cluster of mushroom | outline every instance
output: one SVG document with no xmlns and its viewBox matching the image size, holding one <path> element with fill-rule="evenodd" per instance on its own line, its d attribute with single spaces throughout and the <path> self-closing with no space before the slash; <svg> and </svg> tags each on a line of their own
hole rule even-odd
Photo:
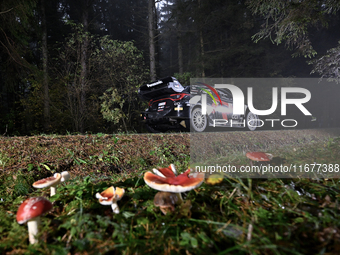
<svg viewBox="0 0 340 255">
<path fill-rule="evenodd" d="M 194 189 L 202 184 L 205 176 L 204 173 L 190 173 L 191 170 L 189 169 L 183 173 L 178 175 L 174 165 L 172 163 L 168 168 L 153 169 L 154 173 L 150 172 L 146 172 L 144 176 L 145 183 L 152 188 L 161 191 L 156 194 L 154 201 L 155 205 L 160 207 L 161 211 L 165 214 L 174 211 L 176 204 L 183 204 L 181 193 Z M 27 223 L 29 234 L 29 240 L 31 244 L 37 243 L 38 226 L 40 221 L 40 216 L 52 210 L 53 204 L 47 199 L 43 197 L 32 197 L 24 201 L 19 207 L 16 218 L 18 223 L 21 224 Z M 125 190 L 121 188 L 112 186 L 100 193 L 96 193 L 96 197 L 101 205 L 111 205 L 112 211 L 117 214 L 119 213 L 119 209 L 117 202 L 122 199 L 125 192 Z M 56 194 L 56 185 L 67 180 L 71 177 L 68 172 L 63 172 L 61 173 L 57 173 L 50 177 L 34 182 L 32 187 L 39 188 L 51 187 L 50 197 Z"/>
<path fill-rule="evenodd" d="M 174 211 L 176 204 L 182 204 L 183 200 L 181 194 L 183 192 L 189 191 L 198 187 L 204 182 L 205 174 L 200 172 L 190 173 L 191 170 L 189 169 L 183 173 L 178 175 L 174 165 L 172 164 L 167 168 L 153 169 L 153 173 L 151 172 L 146 172 L 144 175 L 144 180 L 147 185 L 154 189 L 159 191 L 154 198 L 154 202 L 155 206 L 159 206 L 161 211 L 165 214 L 169 212 Z"/>
<path fill-rule="evenodd" d="M 52 210 L 53 205 L 47 198 L 41 197 L 32 197 L 25 200 L 20 206 L 18 210 L 16 218 L 18 223 L 21 224 L 27 223 L 29 241 L 32 245 L 38 242 L 37 236 L 38 232 L 38 228 L 40 223 L 40 216 Z M 50 197 L 54 196 L 56 193 L 56 186 L 60 183 L 66 181 L 70 179 L 70 174 L 66 171 L 60 173 L 56 173 L 52 176 L 47 178 L 42 179 L 33 183 L 33 187 L 38 189 L 51 187 Z"/>
<path fill-rule="evenodd" d="M 18 223 L 21 224 L 27 223 L 28 227 L 29 237 L 29 241 L 32 245 L 38 242 L 37 236 L 38 232 L 38 228 L 40 221 L 40 216 L 52 210 L 53 204 L 47 199 L 43 197 L 33 197 L 25 200 L 20 206 L 17 212 L 16 218 Z M 112 209 L 114 213 L 119 213 L 119 208 L 117 202 L 124 196 L 125 190 L 117 187 L 116 189 L 112 186 L 102 192 L 96 194 L 96 197 L 102 205 L 111 205 Z M 56 186 L 62 182 L 66 181 L 70 179 L 70 175 L 67 171 L 60 173 L 55 173 L 53 176 L 39 180 L 33 183 L 32 187 L 39 188 L 46 188 L 50 187 L 50 197 L 54 196 L 56 193 Z"/>
<path fill-rule="evenodd" d="M 38 232 L 38 227 L 40 223 L 40 216 L 52 210 L 53 204 L 47 199 L 43 197 L 32 197 L 25 200 L 20 206 L 17 212 L 16 219 L 19 224 L 27 223 L 29 235 L 29 243 L 34 244 L 38 242 L 37 236 Z M 45 178 L 38 181 L 34 182 L 32 186 L 36 188 L 43 188 L 50 187 L 50 196 L 56 195 L 56 186 L 60 183 L 70 179 L 70 174 L 66 171 L 65 171 L 61 173 L 56 173 L 51 177 Z"/>
</svg>

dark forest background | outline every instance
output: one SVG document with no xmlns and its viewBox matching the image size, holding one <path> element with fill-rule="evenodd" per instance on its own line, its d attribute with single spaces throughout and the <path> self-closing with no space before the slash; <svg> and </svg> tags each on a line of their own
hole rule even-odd
<svg viewBox="0 0 340 255">
<path fill-rule="evenodd" d="M 0 0 L 0 134 L 13 135 L 28 135 L 41 133 L 106 132 L 140 132 L 139 114 L 146 104 L 138 98 L 137 91 L 140 85 L 160 77 L 175 76 L 185 85 L 189 85 L 189 78 L 207 77 L 322 77 L 335 80 L 339 78 L 339 64 L 340 16 L 336 14 L 339 9 L 339 1 L 304 1 L 180 0 L 159 1 L 151 0 L 16 0 L 8 1 Z M 328 102 L 328 113 L 335 106 Z"/>
</svg>

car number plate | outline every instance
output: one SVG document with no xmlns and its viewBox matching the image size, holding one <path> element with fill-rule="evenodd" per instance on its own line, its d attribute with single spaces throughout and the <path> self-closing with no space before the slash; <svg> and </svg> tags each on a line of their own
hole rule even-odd
<svg viewBox="0 0 340 255">
<path fill-rule="evenodd" d="M 159 106 L 163 106 L 167 103 L 166 102 L 162 102 L 157 105 Z"/>
</svg>

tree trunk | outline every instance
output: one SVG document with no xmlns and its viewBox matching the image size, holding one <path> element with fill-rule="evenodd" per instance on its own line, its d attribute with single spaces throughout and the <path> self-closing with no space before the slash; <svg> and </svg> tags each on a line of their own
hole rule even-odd
<svg viewBox="0 0 340 255">
<path fill-rule="evenodd" d="M 178 60 L 179 74 L 183 74 L 184 71 L 183 66 L 183 50 L 181 38 L 181 26 L 182 25 L 178 24 L 177 33 L 178 49 Z"/>
<path fill-rule="evenodd" d="M 204 48 L 204 41 L 203 36 L 202 27 L 200 24 L 199 27 L 200 25 L 199 30 L 200 47 L 200 58 L 201 72 L 201 76 L 204 77 L 205 77 L 205 73 L 204 56 L 205 55 Z M 201 9 L 201 1 L 199 0 L 199 9 Z"/>
<path fill-rule="evenodd" d="M 89 41 L 88 34 L 87 36 L 88 28 L 88 9 L 86 6 L 83 11 L 82 18 L 82 22 L 84 29 L 84 36 L 83 41 L 81 47 L 81 51 L 80 62 L 81 66 L 80 81 L 80 85 L 79 106 L 79 122 L 78 131 L 82 133 L 84 133 L 84 124 L 86 113 L 86 91 L 87 83 L 86 85 L 87 77 L 87 52 Z"/>
<path fill-rule="evenodd" d="M 199 32 L 200 38 L 200 54 L 201 70 L 201 76 L 204 77 L 205 77 L 205 73 L 204 56 L 205 52 L 204 51 L 204 43 L 202 30 L 201 28 Z"/>
<path fill-rule="evenodd" d="M 149 0 L 148 7 L 148 27 L 149 41 L 149 45 L 150 65 L 150 77 L 151 81 L 157 80 L 156 79 L 156 74 L 155 47 L 155 41 L 154 20 L 155 4 L 155 0 Z"/>
<path fill-rule="evenodd" d="M 42 80 L 43 88 L 43 122 L 44 130 L 45 132 L 49 130 L 50 128 L 50 115 L 49 94 L 49 88 L 48 67 L 48 59 L 47 38 L 46 18 L 45 9 L 45 1 L 41 0 L 41 7 L 42 19 L 41 23 L 42 27 L 42 54 L 43 76 L 43 82 Z"/>
</svg>

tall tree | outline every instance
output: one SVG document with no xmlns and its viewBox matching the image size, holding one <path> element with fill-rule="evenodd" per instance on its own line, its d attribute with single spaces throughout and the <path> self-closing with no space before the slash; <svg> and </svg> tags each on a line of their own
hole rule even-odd
<svg viewBox="0 0 340 255">
<path fill-rule="evenodd" d="M 49 130 L 50 128 L 50 109 L 49 90 L 49 86 L 48 65 L 48 53 L 47 32 L 46 17 L 45 4 L 45 0 L 41 0 L 40 2 L 41 14 L 41 29 L 42 31 L 41 36 L 42 58 L 43 76 L 42 80 L 43 94 L 43 116 L 44 124 L 43 122 L 44 130 L 45 132 Z"/>
<path fill-rule="evenodd" d="M 177 38 L 178 56 L 178 72 L 181 76 L 184 72 L 183 55 L 183 49 L 181 37 L 182 32 L 181 31 L 181 25 L 182 24 L 178 23 L 177 28 Z"/>
<path fill-rule="evenodd" d="M 88 79 L 87 78 L 89 74 L 87 64 L 89 56 L 88 57 L 89 44 L 90 44 L 88 35 L 90 27 L 89 20 L 93 19 L 95 15 L 94 10 L 96 0 L 87 0 L 79 2 L 80 1 L 69 0 L 71 1 L 67 1 L 68 8 L 67 12 L 72 20 L 78 21 L 82 28 L 81 38 L 83 38 L 79 41 L 80 45 L 79 64 L 80 62 L 80 74 L 78 77 L 79 81 L 77 83 L 78 86 L 77 91 L 77 102 L 78 104 L 75 118 L 76 118 L 76 129 L 78 132 L 85 133 L 85 123 L 87 114 L 86 101 L 86 92 L 90 84 L 87 83 Z"/>
<path fill-rule="evenodd" d="M 81 52 L 80 59 L 81 71 L 79 79 L 80 79 L 80 89 L 79 94 L 80 92 L 79 109 L 79 131 L 84 134 L 84 122 L 86 114 L 86 89 L 87 85 L 88 67 L 87 69 L 88 51 L 89 42 L 88 33 L 89 29 L 88 27 L 89 9 L 90 7 L 88 1 L 85 1 L 84 5 L 82 9 L 82 19 L 81 17 L 84 35 L 83 33 L 83 39 L 81 42 Z"/>
<path fill-rule="evenodd" d="M 149 0 L 148 5 L 148 24 L 149 44 L 149 53 L 150 73 L 150 77 L 151 81 L 157 80 L 156 79 L 156 54 L 155 35 L 155 0 Z"/>
<path fill-rule="evenodd" d="M 2 1 L 0 8 L 0 97 L 0 129 L 4 130 L 7 125 L 9 132 L 18 131 L 26 125 L 21 114 L 22 109 L 20 102 L 29 90 L 29 84 L 27 80 L 32 73 L 37 71 L 34 61 L 36 60 L 31 51 L 30 44 L 32 42 L 37 43 L 33 39 L 36 31 L 35 16 L 37 0 L 15 0 L 13 1 Z"/>
<path fill-rule="evenodd" d="M 160 16 L 160 21 L 158 25 L 161 31 L 160 36 L 160 41 L 162 50 L 161 55 L 161 63 L 162 67 L 161 69 L 164 74 L 161 76 L 169 75 L 173 75 L 175 73 L 183 74 L 187 68 L 186 64 L 185 51 L 189 50 L 183 45 L 186 43 L 187 31 L 187 24 L 191 22 L 188 21 L 189 16 L 182 13 L 186 9 L 181 7 L 186 4 L 186 0 L 174 0 L 172 1 L 167 1 L 161 6 L 159 10 Z"/>
</svg>

